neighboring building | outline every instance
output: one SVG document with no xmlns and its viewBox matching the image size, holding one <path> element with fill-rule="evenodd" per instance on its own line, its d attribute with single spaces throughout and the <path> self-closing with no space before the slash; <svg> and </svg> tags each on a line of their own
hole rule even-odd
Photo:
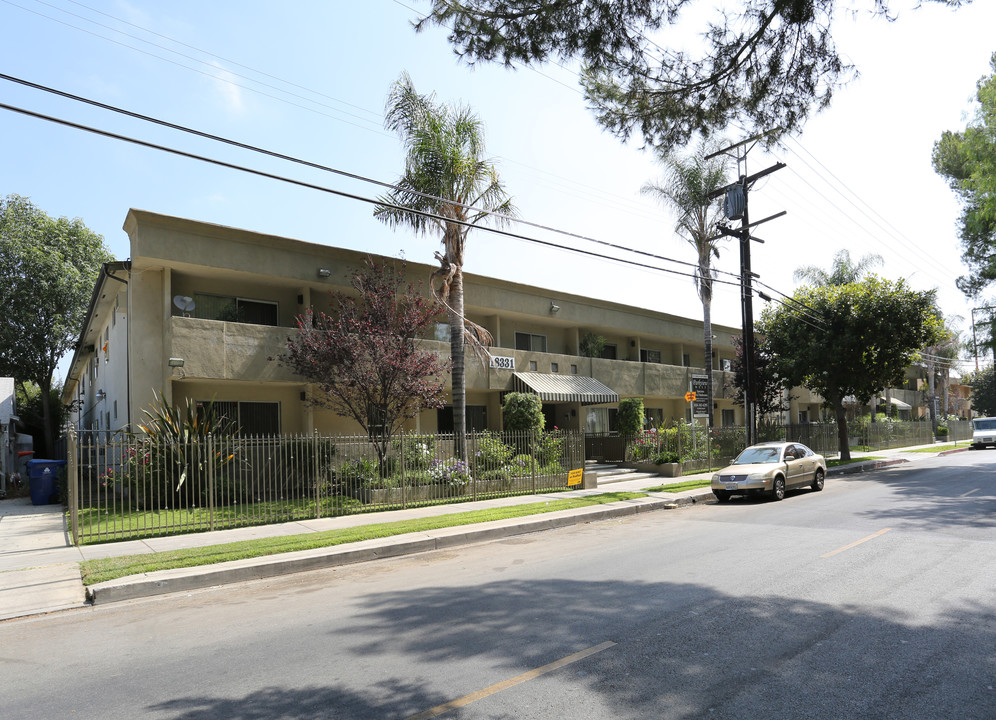
<svg viewBox="0 0 996 720">
<path fill-rule="evenodd" d="M 16 440 L 16 427 L 14 382 L 13 378 L 0 377 L 0 496 L 6 495 L 7 477 L 15 471 L 15 456 L 14 451 Z"/>
<path fill-rule="evenodd" d="M 81 401 L 73 421 L 77 428 L 115 431 L 140 421 L 157 391 L 171 403 L 220 401 L 248 433 L 357 432 L 356 424 L 306 402 L 314 388 L 270 358 L 284 350 L 297 316 L 308 308 L 331 312 L 329 290 L 346 290 L 344 276 L 363 261 L 363 253 L 131 209 L 123 226 L 130 238 L 131 261 L 107 263 L 100 274 L 64 389 L 64 401 Z M 480 276 L 464 275 L 467 317 L 489 330 L 496 340 L 491 352 L 515 370 L 485 367 L 470 353 L 467 358 L 468 427 L 500 429 L 502 394 L 516 389 L 538 393 L 543 400 L 548 424 L 597 432 L 611 429 L 619 397 L 643 397 L 651 423 L 691 415 L 685 397 L 693 375 L 704 374 L 702 321 Z M 734 405 L 727 386 L 734 350 L 731 339 L 740 329 L 714 325 L 715 424 L 743 425 L 743 410 Z M 452 429 L 452 407 L 422 412 L 409 428 L 423 432 L 444 432 Z M 600 358 L 579 357 L 580 341 L 588 331 L 607 338 Z M 423 342 L 444 356 L 449 354 L 448 327 L 442 314 L 433 336 Z M 434 267 L 408 262 L 408 274 L 414 281 L 426 280 Z M 815 415 L 819 402 L 810 398 L 804 408 Z"/>
<path fill-rule="evenodd" d="M 33 442 L 31 436 L 17 433 L 17 424 L 19 420 L 16 414 L 16 405 L 15 382 L 13 378 L 0 377 L 0 498 L 7 493 L 10 476 L 16 473 L 26 478 L 26 461 L 30 458 Z"/>
</svg>

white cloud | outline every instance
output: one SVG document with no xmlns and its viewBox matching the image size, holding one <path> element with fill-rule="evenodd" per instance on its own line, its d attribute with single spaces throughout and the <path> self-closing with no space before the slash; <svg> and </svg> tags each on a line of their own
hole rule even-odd
<svg viewBox="0 0 996 720">
<path fill-rule="evenodd" d="M 227 111 L 234 114 L 240 114 L 244 112 L 245 108 L 243 89 L 237 84 L 238 78 L 216 61 L 210 64 L 214 69 L 211 75 L 215 78 L 213 83 L 220 97 L 222 104 Z"/>
</svg>

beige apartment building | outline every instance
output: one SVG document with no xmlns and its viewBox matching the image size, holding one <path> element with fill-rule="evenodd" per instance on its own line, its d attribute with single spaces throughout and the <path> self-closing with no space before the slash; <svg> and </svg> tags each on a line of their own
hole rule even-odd
<svg viewBox="0 0 996 720">
<path fill-rule="evenodd" d="M 330 290 L 347 290 L 344 278 L 365 259 L 364 253 L 132 209 L 123 226 L 129 236 L 131 260 L 108 263 L 100 274 L 65 386 L 64 400 L 79 400 L 74 422 L 77 428 L 115 431 L 140 422 L 157 392 L 176 405 L 215 401 L 251 433 L 354 433 L 356 424 L 308 402 L 315 389 L 271 358 L 283 351 L 299 316 L 308 308 L 331 312 Z M 495 339 L 490 367 L 467 354 L 468 428 L 500 430 L 502 395 L 511 390 L 534 392 L 542 397 L 548 425 L 597 432 L 611 430 L 619 398 L 643 397 L 649 422 L 690 417 L 691 409 L 685 398 L 694 377 L 705 375 L 702 321 L 481 276 L 465 275 L 466 312 L 470 319 L 488 329 Z M 743 410 L 734 404 L 728 386 L 734 350 L 731 339 L 740 329 L 714 325 L 714 424 L 743 425 Z M 452 408 L 423 411 L 408 429 L 431 434 L 452 429 Z M 818 420 L 820 401 L 803 389 L 793 393 L 790 421 Z M 442 313 L 433 336 L 425 339 L 425 345 L 448 357 L 448 327 Z M 581 339 L 589 332 L 606 338 L 605 351 L 597 358 L 580 356 Z M 426 281 L 434 267 L 408 261 L 407 272 L 414 281 Z"/>
</svg>

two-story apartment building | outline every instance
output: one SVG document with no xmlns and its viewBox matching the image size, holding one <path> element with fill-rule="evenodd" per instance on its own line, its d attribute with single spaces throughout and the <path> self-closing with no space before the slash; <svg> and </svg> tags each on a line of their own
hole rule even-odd
<svg viewBox="0 0 996 720">
<path fill-rule="evenodd" d="M 100 274 L 65 386 L 64 399 L 81 401 L 75 419 L 78 428 L 114 431 L 139 422 L 157 392 L 173 404 L 210 401 L 221 402 L 245 431 L 257 433 L 357 432 L 356 424 L 308 402 L 315 389 L 271 358 L 282 352 L 300 314 L 308 308 L 331 313 L 330 290 L 348 290 L 345 278 L 366 257 L 363 253 L 132 209 L 123 225 L 130 238 L 131 260 L 108 263 Z M 597 432 L 609 429 L 620 397 L 642 397 L 651 422 L 690 416 L 685 398 L 693 375 L 705 374 L 702 321 L 467 273 L 464 279 L 467 317 L 489 330 L 496 342 L 490 353 L 504 360 L 491 368 L 467 354 L 468 427 L 500 429 L 503 393 L 514 390 L 536 392 L 543 400 L 548 424 Z M 727 388 L 734 351 L 731 339 L 740 329 L 714 325 L 714 414 L 716 425 L 743 424 L 743 414 Z M 422 412 L 409 428 L 423 432 L 444 432 L 452 429 L 452 407 Z M 441 313 L 434 335 L 423 342 L 448 357 L 448 327 Z M 606 338 L 601 357 L 581 357 L 582 338 L 589 332 Z M 794 413 L 818 415 L 819 398 L 794 399 Z M 407 272 L 414 281 L 426 281 L 433 267 L 408 261 Z"/>
</svg>

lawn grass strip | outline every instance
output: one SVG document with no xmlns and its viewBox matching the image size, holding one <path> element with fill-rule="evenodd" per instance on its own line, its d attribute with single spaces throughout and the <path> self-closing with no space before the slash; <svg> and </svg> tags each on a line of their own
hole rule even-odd
<svg viewBox="0 0 996 720">
<path fill-rule="evenodd" d="M 582 497 L 493 508 L 387 523 L 383 523 L 312 533 L 251 540 L 172 551 L 89 560 L 81 563 L 81 572 L 85 586 L 133 575 L 226 562 L 339 545 L 458 526 L 475 524 L 599 505 L 646 497 L 644 493 L 615 492 Z"/>
</svg>

